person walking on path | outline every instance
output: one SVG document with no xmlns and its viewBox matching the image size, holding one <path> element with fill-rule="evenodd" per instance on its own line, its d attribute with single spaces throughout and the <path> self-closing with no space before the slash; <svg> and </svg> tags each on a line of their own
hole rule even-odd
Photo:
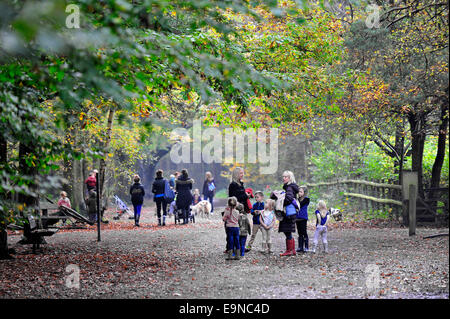
<svg viewBox="0 0 450 319">
<path fill-rule="evenodd" d="M 182 169 L 181 174 L 176 181 L 176 189 L 177 193 L 176 204 L 177 208 L 182 210 L 183 220 L 183 224 L 187 224 L 189 221 L 190 205 L 192 204 L 193 198 L 191 191 L 194 181 L 193 179 L 189 178 L 187 169 Z"/>
<path fill-rule="evenodd" d="M 233 259 L 240 260 L 239 230 L 240 232 L 239 223 L 239 212 L 236 208 L 238 204 L 236 197 L 230 197 L 227 202 L 227 206 L 224 211 L 223 220 L 225 223 L 227 234 L 227 242 L 228 240 L 227 249 L 227 255 L 226 260 L 232 260 L 232 255 L 234 249 L 235 252 L 235 258 Z"/>
<path fill-rule="evenodd" d="M 307 196 L 307 186 L 300 186 L 298 196 L 300 207 L 299 211 L 297 212 L 296 219 L 296 223 L 298 235 L 298 247 L 297 252 L 307 252 L 309 249 L 309 241 L 307 232 L 308 210 L 308 206 L 311 200 Z"/>
<path fill-rule="evenodd" d="M 164 198 L 165 186 L 167 181 L 163 178 L 163 171 L 159 169 L 156 173 L 156 176 L 152 186 L 152 192 L 154 195 L 154 201 L 156 204 L 157 210 L 158 226 L 165 226 L 165 222 L 167 213 L 167 203 Z M 163 212 L 163 218 L 161 224 L 161 208 Z"/>
<path fill-rule="evenodd" d="M 260 226 L 263 239 L 262 245 L 263 253 L 267 250 L 267 254 L 272 254 L 272 249 L 271 234 L 273 227 L 275 224 L 275 216 L 274 211 L 275 205 L 275 201 L 271 199 L 266 200 L 265 208 L 259 216 L 260 222 Z"/>
<path fill-rule="evenodd" d="M 205 180 L 203 186 L 202 195 L 203 193 L 203 200 L 208 200 L 211 204 L 211 212 L 209 213 L 213 213 L 214 207 L 213 203 L 213 199 L 215 195 L 216 186 L 211 171 L 210 173 L 209 171 L 205 173 Z"/>
<path fill-rule="evenodd" d="M 280 221 L 279 226 L 279 232 L 283 232 L 286 237 L 286 251 L 279 256 L 289 256 L 296 255 L 295 245 L 295 241 L 293 237 L 292 238 L 292 233 L 295 232 L 295 228 L 296 212 L 298 208 L 298 204 L 296 202 L 297 195 L 299 192 L 299 188 L 295 181 L 294 174 L 290 171 L 285 171 L 282 176 L 283 182 L 283 188 L 285 191 L 285 196 L 283 206 L 286 212 L 286 216 Z"/>
<path fill-rule="evenodd" d="M 259 191 L 255 192 L 255 197 L 256 201 L 253 205 L 252 210 L 251 208 L 251 213 L 253 217 L 252 220 L 253 223 L 252 228 L 251 237 L 247 247 L 245 249 L 246 252 L 249 252 L 252 248 L 253 243 L 256 237 L 256 235 L 260 229 L 260 215 L 264 210 L 264 195 L 262 191 Z"/>
<path fill-rule="evenodd" d="M 135 226 L 139 227 L 139 222 L 141 210 L 142 207 L 145 194 L 145 191 L 143 186 L 140 182 L 140 178 L 137 174 L 134 177 L 134 183 L 130 188 L 131 201 L 133 205 L 134 211 Z"/>
</svg>

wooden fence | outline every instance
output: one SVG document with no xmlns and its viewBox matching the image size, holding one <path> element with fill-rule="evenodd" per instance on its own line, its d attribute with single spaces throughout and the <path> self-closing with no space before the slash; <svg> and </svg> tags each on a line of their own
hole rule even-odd
<svg viewBox="0 0 450 319">
<path fill-rule="evenodd" d="M 339 181 L 305 184 L 309 188 L 317 188 L 321 191 L 326 192 L 335 191 L 347 198 L 351 198 L 354 200 L 349 202 L 349 207 L 355 210 L 364 211 L 386 210 L 391 209 L 394 218 L 399 218 L 402 214 L 403 207 L 402 198 L 402 186 L 394 184 L 392 181 L 370 181 L 349 179 Z"/>
</svg>

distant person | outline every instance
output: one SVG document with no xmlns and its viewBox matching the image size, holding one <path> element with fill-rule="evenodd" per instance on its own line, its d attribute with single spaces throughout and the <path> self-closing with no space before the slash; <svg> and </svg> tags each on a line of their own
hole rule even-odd
<svg viewBox="0 0 450 319">
<path fill-rule="evenodd" d="M 190 210 L 190 206 L 192 203 L 193 197 L 191 192 L 194 181 L 193 179 L 189 178 L 187 169 L 182 169 L 181 174 L 176 181 L 176 188 L 177 193 L 176 202 L 176 207 L 182 211 L 183 220 L 183 224 L 187 224 L 189 221 Z"/>
<path fill-rule="evenodd" d="M 68 197 L 67 198 L 67 193 L 65 191 L 61 191 L 60 193 L 60 197 L 57 203 L 58 207 L 63 206 L 70 208 L 71 208 L 71 203 Z"/>
<path fill-rule="evenodd" d="M 85 181 L 85 182 L 87 189 L 88 195 L 90 190 L 96 190 L 96 185 L 97 181 L 96 176 L 98 172 L 95 168 L 93 171 L 91 171 L 88 177 Z"/>
<path fill-rule="evenodd" d="M 139 221 L 145 194 L 145 191 L 143 186 L 140 182 L 140 177 L 136 174 L 134 177 L 134 183 L 131 187 L 130 189 L 131 201 L 133 205 L 134 211 L 135 226 L 139 227 Z"/>
<path fill-rule="evenodd" d="M 211 213 L 213 213 L 214 207 L 213 203 L 213 199 L 215 195 L 216 190 L 216 186 L 211 171 L 210 173 L 209 171 L 205 173 L 205 180 L 203 186 L 203 192 L 202 190 L 203 196 L 203 200 L 208 200 L 211 204 Z"/>
<path fill-rule="evenodd" d="M 156 176 L 152 186 L 152 192 L 154 195 L 154 201 L 156 204 L 157 210 L 158 226 L 164 226 L 167 224 L 165 223 L 167 212 L 167 203 L 164 198 L 165 189 L 165 185 L 166 181 L 163 177 L 163 171 L 159 169 L 156 173 Z M 162 223 L 161 221 L 161 210 L 162 208 L 163 214 Z"/>
<path fill-rule="evenodd" d="M 96 222 L 97 220 L 97 194 L 95 190 L 93 189 L 92 188 L 89 192 L 88 197 L 86 201 L 87 209 L 88 207 L 88 212 L 89 220 L 92 222 Z"/>
</svg>

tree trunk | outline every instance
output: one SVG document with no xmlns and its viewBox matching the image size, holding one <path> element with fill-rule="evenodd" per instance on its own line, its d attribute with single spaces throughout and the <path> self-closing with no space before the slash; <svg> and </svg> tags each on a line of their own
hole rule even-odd
<svg viewBox="0 0 450 319">
<path fill-rule="evenodd" d="M 426 139 L 425 128 L 424 129 L 425 123 L 424 116 L 421 114 L 415 114 L 411 111 L 408 115 L 408 119 L 410 124 L 412 143 L 412 170 L 418 172 L 418 193 L 421 198 L 424 198 L 423 183 L 423 156 L 425 140 Z"/>
<path fill-rule="evenodd" d="M 81 160 L 73 160 L 73 168 L 72 172 L 73 176 L 72 175 L 73 185 L 72 189 L 73 191 L 72 195 L 73 197 L 73 205 L 74 209 L 80 212 L 84 213 L 86 210 L 84 199 L 84 179 Z"/>
<path fill-rule="evenodd" d="M 441 172 L 445 157 L 445 151 L 447 132 L 449 118 L 448 120 L 448 98 L 444 100 L 442 105 L 441 103 L 441 112 L 439 129 L 438 142 L 437 152 L 434 163 L 432 169 L 431 188 L 438 188 L 440 183 Z M 430 198 L 434 198 L 434 193 L 435 192 L 431 191 Z"/>
</svg>

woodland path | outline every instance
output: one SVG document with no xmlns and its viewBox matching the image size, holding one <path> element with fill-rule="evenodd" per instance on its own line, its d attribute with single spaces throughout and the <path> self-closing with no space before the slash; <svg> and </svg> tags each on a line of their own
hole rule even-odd
<svg viewBox="0 0 450 319">
<path fill-rule="evenodd" d="M 409 237 L 407 228 L 385 225 L 381 228 L 376 224 L 358 223 L 332 223 L 328 234 L 330 253 L 310 253 L 289 257 L 278 257 L 284 248 L 284 235 L 273 232 L 273 243 L 275 254 L 267 256 L 259 252 L 261 245 L 261 234 L 257 235 L 255 248 L 239 261 L 225 261 L 223 252 L 225 247 L 225 233 L 218 212 L 210 219 L 197 218 L 196 224 L 174 225 L 172 217 L 166 227 L 157 227 L 153 208 L 145 207 L 141 220 L 142 227 L 134 228 L 132 220 L 113 221 L 103 227 L 101 243 L 96 243 L 97 233 L 95 227 L 84 230 L 63 230 L 48 239 L 42 254 L 33 255 L 29 246 L 16 246 L 16 260 L 0 261 L 0 298 L 184 298 L 230 299 L 243 298 L 294 298 L 449 298 L 449 237 L 423 239 L 424 236 L 448 231 L 448 229 L 435 229 L 419 228 L 415 237 Z M 72 263 L 80 268 L 80 289 L 66 287 L 66 267 Z M 366 284 L 370 281 L 371 269 L 379 272 L 379 289 L 369 290 Z M 8 236 L 11 247 L 20 239 L 19 233 Z M 315 231 L 311 223 L 307 228 L 311 240 Z"/>
</svg>

